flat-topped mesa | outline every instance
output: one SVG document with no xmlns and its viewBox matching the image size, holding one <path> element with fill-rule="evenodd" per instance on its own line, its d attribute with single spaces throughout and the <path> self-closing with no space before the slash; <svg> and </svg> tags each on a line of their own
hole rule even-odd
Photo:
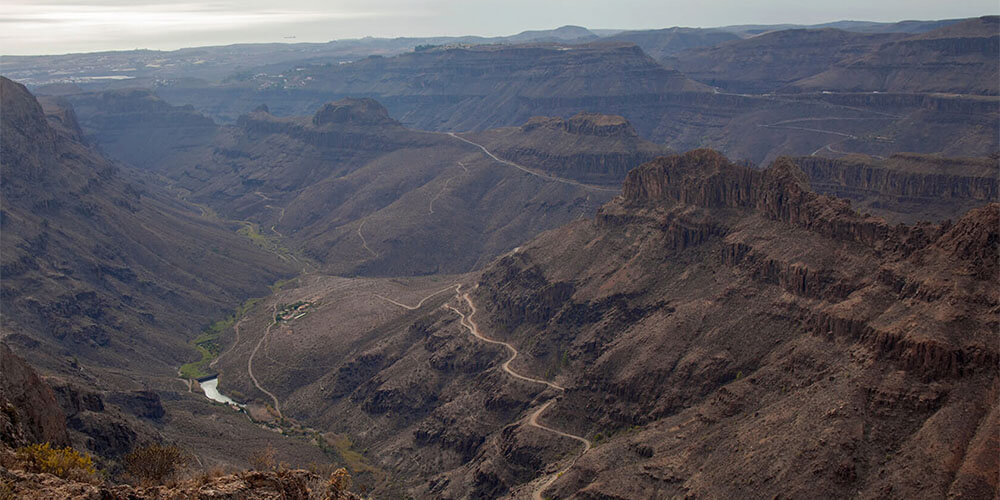
<svg viewBox="0 0 1000 500">
<path fill-rule="evenodd" d="M 376 100 L 369 98 L 346 98 L 338 101 L 324 104 L 311 116 L 298 116 L 288 117 L 272 115 L 265 106 L 259 107 L 250 113 L 241 115 L 237 121 L 237 128 L 244 134 L 257 138 L 280 134 L 285 135 L 317 147 L 375 151 L 386 151 L 399 146 L 427 143 L 431 134 L 408 130 L 390 116 L 386 108 Z"/>
<path fill-rule="evenodd" d="M 521 127 L 521 131 L 528 132 L 542 127 L 556 130 L 561 130 L 571 134 L 604 137 L 637 137 L 638 135 L 628 120 L 621 116 L 596 113 L 581 112 L 568 119 L 564 119 L 556 117 L 534 117 L 530 119 Z"/>
<path fill-rule="evenodd" d="M 882 218 L 858 214 L 848 201 L 814 193 L 810 188 L 807 176 L 788 158 L 778 158 L 768 169 L 760 170 L 732 163 L 721 154 L 713 150 L 699 149 L 680 155 L 659 158 L 630 171 L 624 183 L 622 201 L 625 206 L 639 207 L 674 202 L 706 208 L 733 208 L 751 211 L 769 219 L 789 223 L 837 239 L 857 242 L 879 250 L 910 252 L 927 244 L 926 226 L 889 226 Z"/>
<path fill-rule="evenodd" d="M 312 119 L 312 124 L 318 127 L 322 127 L 332 124 L 363 125 L 399 125 L 397 121 L 391 118 L 386 108 L 376 100 L 369 98 L 346 98 L 335 102 L 325 104 L 316 112 Z"/>
</svg>

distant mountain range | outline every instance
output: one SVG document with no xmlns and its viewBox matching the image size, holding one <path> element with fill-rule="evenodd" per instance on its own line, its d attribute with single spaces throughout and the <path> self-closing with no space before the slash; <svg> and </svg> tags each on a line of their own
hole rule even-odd
<svg viewBox="0 0 1000 500">
<path fill-rule="evenodd" d="M 863 33 L 922 33 L 954 23 L 959 20 L 905 21 L 895 23 L 845 21 L 815 25 L 746 25 L 715 28 L 670 28 L 658 30 L 591 30 L 577 26 L 565 26 L 551 30 L 526 31 L 515 35 L 499 37 L 464 36 L 460 37 L 391 38 L 371 38 L 336 40 L 325 43 L 296 43 L 242 44 L 189 48 L 172 51 L 132 50 L 96 53 L 36 56 L 4 56 L 0 63 L 0 73 L 27 84 L 36 85 L 65 82 L 102 87 L 124 78 L 143 80 L 188 79 L 219 80 L 233 73 L 260 69 L 271 71 L 320 62 L 348 62 L 372 55 L 393 55 L 409 51 L 419 46 L 438 45 L 561 42 L 589 42 L 602 38 L 636 43 L 651 55 L 658 59 L 682 50 L 713 45 L 723 41 L 779 30 L 832 28 Z"/>
</svg>

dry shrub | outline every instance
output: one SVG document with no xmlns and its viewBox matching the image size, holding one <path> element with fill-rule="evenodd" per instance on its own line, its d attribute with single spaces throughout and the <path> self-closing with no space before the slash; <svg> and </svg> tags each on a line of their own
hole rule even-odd
<svg viewBox="0 0 1000 500">
<path fill-rule="evenodd" d="M 133 478 L 141 482 L 156 484 L 162 484 L 180 470 L 188 461 L 186 454 L 178 446 L 152 444 L 154 445 L 137 448 L 127 455 L 124 460 L 126 472 Z"/>
<path fill-rule="evenodd" d="M 16 498 L 12 481 L 8 481 L 0 478 L 0 500 L 16 500 Z"/>
<path fill-rule="evenodd" d="M 225 468 L 221 466 L 214 466 L 206 470 L 203 470 L 195 474 L 192 478 L 193 482 L 199 486 L 204 486 L 212 481 L 225 475 L 227 472 Z"/>
<path fill-rule="evenodd" d="M 253 469 L 259 471 L 277 470 L 278 464 L 276 458 L 276 449 L 269 443 L 265 448 L 256 450 L 250 457 L 250 463 Z"/>
<path fill-rule="evenodd" d="M 99 482 L 96 469 L 90 456 L 78 452 L 71 447 L 59 448 L 54 448 L 48 443 L 44 443 L 18 448 L 15 455 L 19 465 L 26 470 L 31 472 L 52 474 L 61 478 L 94 483 Z"/>
<path fill-rule="evenodd" d="M 339 468 L 331 474 L 327 484 L 327 500 L 338 500 L 350 498 L 349 491 L 352 482 L 350 474 L 345 468 Z"/>
</svg>

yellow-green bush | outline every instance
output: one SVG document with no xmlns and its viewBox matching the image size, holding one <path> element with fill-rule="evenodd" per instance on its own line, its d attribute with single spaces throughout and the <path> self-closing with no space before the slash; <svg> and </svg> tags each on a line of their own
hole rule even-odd
<svg viewBox="0 0 1000 500">
<path fill-rule="evenodd" d="M 59 448 L 54 448 L 48 443 L 42 443 L 16 449 L 16 456 L 18 461 L 27 471 L 52 474 L 62 478 L 86 481 L 97 481 L 97 471 L 90 456 L 78 452 L 71 447 Z"/>
</svg>

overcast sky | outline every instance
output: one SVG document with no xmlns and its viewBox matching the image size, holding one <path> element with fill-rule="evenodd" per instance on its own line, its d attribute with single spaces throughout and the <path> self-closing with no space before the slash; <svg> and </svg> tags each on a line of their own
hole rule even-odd
<svg viewBox="0 0 1000 500">
<path fill-rule="evenodd" d="M 451 35 L 507 35 L 530 29 L 547 29 L 569 24 L 595 28 L 647 29 L 677 26 L 706 27 L 737 24 L 819 23 L 845 19 L 883 21 L 972 17 L 1000 12 L 997 0 L 842 0 L 817 2 L 806 0 L 472 0 L 202 0 L 0 0 L 0 54 L 52 54 L 142 48 L 163 49 L 248 42 L 327 41 L 340 38 Z"/>
</svg>

